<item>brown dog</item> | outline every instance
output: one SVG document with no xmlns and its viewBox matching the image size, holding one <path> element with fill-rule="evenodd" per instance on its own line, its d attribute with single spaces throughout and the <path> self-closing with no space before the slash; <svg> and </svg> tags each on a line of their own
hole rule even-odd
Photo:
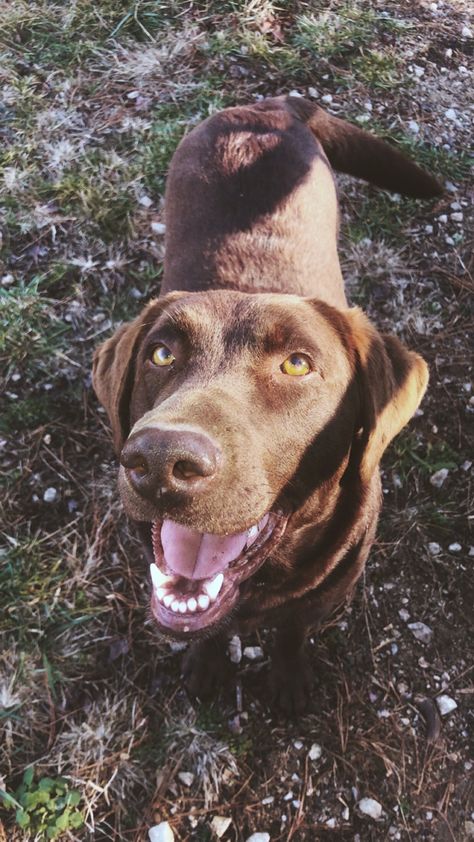
<svg viewBox="0 0 474 842">
<path fill-rule="evenodd" d="M 94 361 L 94 388 L 109 417 L 120 462 L 119 487 L 126 512 L 139 526 L 151 567 L 153 616 L 163 633 L 193 640 L 185 663 L 190 692 L 203 697 L 220 677 L 221 664 L 216 646 L 230 631 L 265 624 L 278 627 L 272 681 L 280 704 L 289 711 L 303 709 L 309 689 L 303 650 L 307 628 L 314 628 L 350 594 L 361 573 L 374 536 L 380 505 L 379 461 L 387 445 L 413 415 L 426 389 L 428 374 L 425 362 L 392 336 L 379 334 L 358 308 L 347 308 L 337 251 L 338 208 L 331 166 L 410 196 L 429 197 L 441 193 L 439 183 L 390 146 L 301 98 L 287 97 L 225 110 L 202 123 L 181 142 L 171 164 L 166 193 L 166 255 L 162 294 L 97 350 Z"/>
</svg>

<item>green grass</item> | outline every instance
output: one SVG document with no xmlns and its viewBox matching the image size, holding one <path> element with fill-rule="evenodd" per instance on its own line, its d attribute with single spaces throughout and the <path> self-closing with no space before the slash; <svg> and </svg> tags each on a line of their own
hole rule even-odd
<svg viewBox="0 0 474 842">
<path fill-rule="evenodd" d="M 42 294 L 42 278 L 35 277 L 30 282 L 7 288 L 0 289 L 0 362 L 3 368 L 3 374 L 8 378 L 12 372 L 20 368 L 29 379 L 33 378 L 37 381 L 39 377 L 48 376 L 55 367 L 54 353 L 63 347 L 66 335 L 70 330 L 69 325 L 56 316 L 52 301 Z"/>
</svg>

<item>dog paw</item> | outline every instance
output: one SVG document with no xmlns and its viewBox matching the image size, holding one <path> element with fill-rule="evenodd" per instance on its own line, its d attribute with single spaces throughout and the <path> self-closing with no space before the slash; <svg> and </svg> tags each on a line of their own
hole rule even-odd
<svg viewBox="0 0 474 842">
<path fill-rule="evenodd" d="M 224 675 L 228 670 L 228 664 L 225 654 L 225 643 L 220 646 L 211 641 L 203 641 L 192 644 L 184 655 L 182 666 L 182 676 L 187 691 L 191 698 L 202 700 L 210 699 L 217 691 L 222 684 Z"/>
<path fill-rule="evenodd" d="M 273 704 L 289 717 L 300 716 L 307 708 L 311 697 L 312 685 L 312 674 L 305 657 L 301 655 L 290 662 L 275 662 L 272 666 L 270 674 L 270 687 Z"/>
</svg>

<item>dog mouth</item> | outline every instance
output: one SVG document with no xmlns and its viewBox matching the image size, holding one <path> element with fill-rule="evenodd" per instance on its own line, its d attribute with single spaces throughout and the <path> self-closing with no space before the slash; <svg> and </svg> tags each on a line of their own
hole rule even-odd
<svg viewBox="0 0 474 842">
<path fill-rule="evenodd" d="M 284 533 L 288 518 L 281 512 L 270 512 L 266 514 L 255 524 L 243 532 L 225 535 L 198 532 L 171 520 L 154 521 L 151 526 L 151 534 L 154 562 L 149 565 L 152 584 L 151 608 L 154 618 L 163 630 L 180 636 L 190 634 L 215 624 L 226 616 L 238 602 L 240 584 L 252 576 L 265 561 Z"/>
</svg>

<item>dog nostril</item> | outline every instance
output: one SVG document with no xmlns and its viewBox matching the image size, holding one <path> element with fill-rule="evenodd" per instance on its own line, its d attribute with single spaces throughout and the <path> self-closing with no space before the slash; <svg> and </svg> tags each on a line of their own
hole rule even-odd
<svg viewBox="0 0 474 842">
<path fill-rule="evenodd" d="M 178 479 L 185 479 L 185 480 L 193 478 L 197 476 L 202 476 L 203 472 L 198 465 L 190 461 L 186 460 L 179 460 L 173 467 L 173 475 Z"/>
</svg>

